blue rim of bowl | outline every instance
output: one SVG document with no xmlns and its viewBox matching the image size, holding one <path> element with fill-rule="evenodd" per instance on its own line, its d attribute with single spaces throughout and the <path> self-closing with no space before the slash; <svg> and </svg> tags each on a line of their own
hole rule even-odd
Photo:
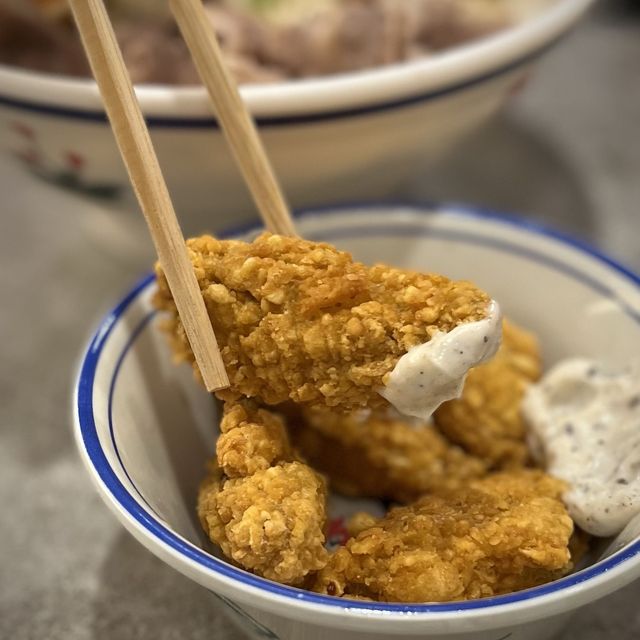
<svg viewBox="0 0 640 640">
<path fill-rule="evenodd" d="M 507 74 L 534 61 L 556 45 L 571 31 L 570 27 L 554 39 L 521 57 L 509 63 L 492 70 L 460 82 L 427 92 L 388 102 L 381 102 L 371 105 L 289 116 L 257 117 L 255 122 L 262 127 L 273 127 L 305 124 L 357 117 L 412 106 L 464 90 Z M 15 98 L 0 94 L 0 105 L 30 112 L 70 119 L 107 123 L 107 117 L 104 111 L 75 109 L 53 106 Z M 197 128 L 219 128 L 216 119 L 211 117 L 196 117 L 186 118 L 174 117 L 146 116 L 145 119 L 149 127 L 186 129 Z"/>
<path fill-rule="evenodd" d="M 90 462 L 110 494 L 127 514 L 162 543 L 202 567 L 244 584 L 293 601 L 322 605 L 345 611 L 372 611 L 403 614 L 430 614 L 485 610 L 511 604 L 529 601 L 573 587 L 604 574 L 640 553 L 640 540 L 593 566 L 547 584 L 501 596 L 459 602 L 424 604 L 410 604 L 362 602 L 321 595 L 269 581 L 232 566 L 186 541 L 145 510 L 122 484 L 111 467 L 101 447 L 93 415 L 93 386 L 96 369 L 104 344 L 119 319 L 139 294 L 145 290 L 154 279 L 153 274 L 147 274 L 105 318 L 91 340 L 82 361 L 76 387 L 77 424 L 80 436 Z M 354 213 L 368 209 L 379 210 L 391 207 L 403 208 L 414 213 L 432 215 L 444 212 L 468 218 L 485 219 L 521 229 L 561 242 L 614 270 L 640 289 L 640 276 L 588 244 L 569 235 L 538 223 L 483 208 L 445 203 L 379 201 L 374 203 L 358 202 L 305 209 L 295 213 L 298 218 L 343 212 Z M 220 235 L 227 237 L 260 229 L 259 225 L 251 224 L 231 229 Z"/>
</svg>

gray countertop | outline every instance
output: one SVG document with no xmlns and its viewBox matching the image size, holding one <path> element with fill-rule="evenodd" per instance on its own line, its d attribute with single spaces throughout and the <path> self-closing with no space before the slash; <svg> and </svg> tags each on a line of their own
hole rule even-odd
<svg viewBox="0 0 640 640">
<path fill-rule="evenodd" d="M 82 345 L 97 317 L 147 268 L 153 258 L 147 240 L 126 233 L 119 217 L 25 176 L 15 165 L 0 159 L 0 293 L 2 300 L 0 378 L 0 503 L 7 507 L 0 518 L 0 639 L 176 638 L 238 640 L 243 637 L 229 626 L 210 594 L 157 560 L 120 527 L 95 493 L 76 453 L 70 426 L 71 377 Z M 525 92 L 514 101 L 508 111 L 436 169 L 422 173 L 403 187 L 399 195 L 473 202 L 500 209 L 518 211 L 584 237 L 640 271 L 640 12 L 637 1 L 606 0 L 571 37 L 548 56 Z M 640 637 L 640 582 L 578 613 L 562 640 L 629 640 Z"/>
</svg>

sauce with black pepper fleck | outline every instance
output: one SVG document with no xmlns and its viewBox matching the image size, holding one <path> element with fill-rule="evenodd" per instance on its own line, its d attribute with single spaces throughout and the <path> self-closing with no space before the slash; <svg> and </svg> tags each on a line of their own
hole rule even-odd
<svg viewBox="0 0 640 640">
<path fill-rule="evenodd" d="M 532 450 L 540 462 L 544 463 L 551 474 L 566 481 L 571 487 L 563 496 L 571 516 L 581 528 L 594 535 L 601 536 L 617 535 L 640 510 L 640 401 L 635 401 L 640 395 L 640 365 L 635 365 L 626 371 L 612 372 L 590 360 L 574 359 L 559 363 L 549 372 L 541 383 L 530 388 L 523 403 L 523 414 L 528 423 Z"/>
</svg>

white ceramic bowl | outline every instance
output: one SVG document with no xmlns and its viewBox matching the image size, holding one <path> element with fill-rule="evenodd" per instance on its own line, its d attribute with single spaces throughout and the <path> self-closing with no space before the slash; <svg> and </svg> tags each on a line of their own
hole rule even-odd
<svg viewBox="0 0 640 640">
<path fill-rule="evenodd" d="M 558 0 L 539 15 L 490 38 L 433 57 L 369 71 L 265 86 L 246 86 L 243 91 L 248 105 L 260 124 L 265 143 L 291 203 L 300 206 L 357 197 L 366 192 L 370 197 L 382 196 L 413 170 L 418 159 L 424 167 L 496 111 L 521 84 L 535 61 L 572 26 L 594 0 Z M 0 147 L 15 155 L 28 169 L 50 181 L 110 200 L 118 207 L 135 207 L 121 162 L 102 109 L 99 94 L 91 81 L 37 74 L 0 66 Z M 161 86 L 139 86 L 137 92 L 178 211 L 185 218 L 207 215 L 207 224 L 216 229 L 252 215 L 253 209 L 221 135 L 213 120 L 204 89 Z"/>
<path fill-rule="evenodd" d="M 156 315 L 149 302 L 155 285 L 151 276 L 145 277 L 104 320 L 89 344 L 79 375 L 75 401 L 76 440 L 99 492 L 127 529 L 144 545 L 170 565 L 207 588 L 227 603 L 233 615 L 256 637 L 316 640 L 323 638 L 394 638 L 407 635 L 454 640 L 543 640 L 552 636 L 575 610 L 640 577 L 640 541 L 636 540 L 606 560 L 553 583 L 509 595 L 460 603 L 409 605 L 349 601 L 315 594 L 269 582 L 234 567 L 219 558 L 205 539 L 194 514 L 197 487 L 203 474 L 205 460 L 213 453 L 216 428 L 215 408 L 210 396 L 193 381 L 189 366 L 173 367 L 164 337 L 155 329 Z M 640 344 L 640 279 L 606 257 L 556 233 L 525 223 L 480 212 L 445 206 L 438 208 L 396 205 L 336 207 L 302 215 L 297 224 L 303 237 L 326 240 L 352 251 L 355 257 L 367 262 L 378 261 L 444 273 L 454 278 L 469 277 L 500 301 L 507 315 L 540 335 L 546 367 L 561 358 L 582 354 L 620 365 L 630 358 L 630 345 Z"/>
</svg>

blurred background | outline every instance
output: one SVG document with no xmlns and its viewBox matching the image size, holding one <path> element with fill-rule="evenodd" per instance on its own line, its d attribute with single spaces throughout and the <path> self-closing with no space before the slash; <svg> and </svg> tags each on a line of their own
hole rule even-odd
<svg viewBox="0 0 640 640">
<path fill-rule="evenodd" d="M 153 249 L 135 205 L 122 206 L 44 181 L 31 173 L 12 155 L 0 154 L 0 332 L 0 501 L 6 506 L 0 521 L 0 638 L 34 638 L 197 638 L 241 639 L 217 610 L 215 597 L 161 563 L 135 542 L 106 510 L 90 483 L 73 446 L 70 413 L 74 369 L 83 345 L 98 318 L 154 263 Z M 384 194 L 394 199 L 455 201 L 518 214 L 574 234 L 640 272 L 640 4 L 635 0 L 601 0 L 582 23 L 547 56 L 499 115 L 472 133 L 455 150 L 423 165 L 419 162 Z M 629 587 L 581 613 L 561 639 L 631 640 L 640 636 L 639 585 Z M 185 222 L 190 231 L 221 228 L 217 220 L 201 213 Z M 226 221 L 251 218 L 250 208 Z M 362 182 L 362 200 L 372 196 Z"/>
</svg>

